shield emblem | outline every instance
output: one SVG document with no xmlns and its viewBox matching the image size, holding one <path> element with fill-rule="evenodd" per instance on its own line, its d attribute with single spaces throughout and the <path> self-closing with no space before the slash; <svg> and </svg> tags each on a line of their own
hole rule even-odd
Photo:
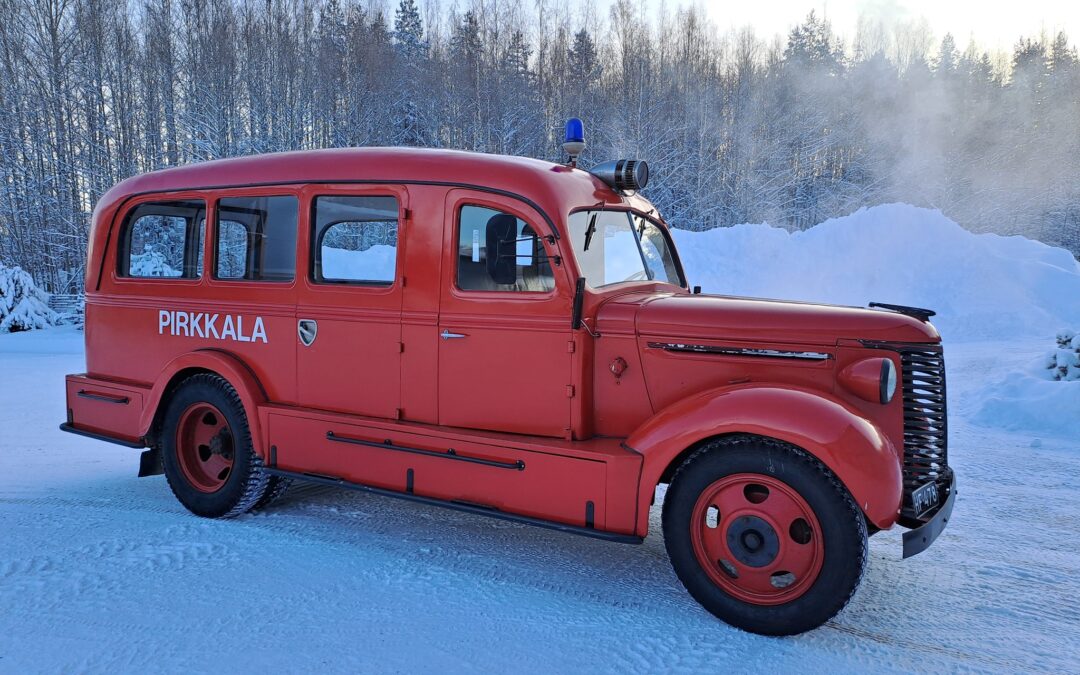
<svg viewBox="0 0 1080 675">
<path fill-rule="evenodd" d="M 298 321 L 298 335 L 300 340 L 304 346 L 309 346 L 315 341 L 317 334 L 317 321 L 308 319 L 303 319 Z"/>
</svg>

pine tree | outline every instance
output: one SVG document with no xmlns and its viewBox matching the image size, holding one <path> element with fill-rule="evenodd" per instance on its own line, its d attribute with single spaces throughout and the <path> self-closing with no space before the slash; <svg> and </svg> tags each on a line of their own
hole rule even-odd
<svg viewBox="0 0 1080 675">
<path fill-rule="evenodd" d="M 57 325 L 61 317 L 48 307 L 48 294 L 40 289 L 29 274 L 19 267 L 7 267 L 0 263 L 0 333 L 27 331 Z"/>
<path fill-rule="evenodd" d="M 401 0 L 395 14 L 394 31 L 394 39 L 405 58 L 410 59 L 417 59 L 427 54 L 428 44 L 424 38 L 424 31 L 419 11 L 414 0 Z"/>
<path fill-rule="evenodd" d="M 957 69 L 960 57 L 955 41 L 951 33 L 947 33 L 942 40 L 939 50 L 939 54 L 934 69 L 937 74 L 951 74 Z"/>
<path fill-rule="evenodd" d="M 516 30 L 512 34 L 504 62 L 506 70 L 512 74 L 527 79 L 530 75 L 529 61 L 531 56 L 532 51 L 522 31 Z"/>
<path fill-rule="evenodd" d="M 574 35 L 573 44 L 569 51 L 570 76 L 582 82 L 585 86 L 589 86 L 599 79 L 602 73 L 602 69 L 598 61 L 597 52 L 594 41 L 586 29 L 582 29 Z"/>
</svg>

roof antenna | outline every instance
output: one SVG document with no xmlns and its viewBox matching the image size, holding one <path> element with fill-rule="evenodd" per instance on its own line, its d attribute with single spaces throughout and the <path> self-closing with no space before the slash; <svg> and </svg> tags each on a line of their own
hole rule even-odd
<svg viewBox="0 0 1080 675">
<path fill-rule="evenodd" d="M 577 168 L 577 157 L 582 153 L 586 146 L 582 121 L 578 118 L 571 118 L 566 122 L 565 131 L 565 139 L 562 147 L 569 157 L 567 165 L 572 168 Z"/>
</svg>

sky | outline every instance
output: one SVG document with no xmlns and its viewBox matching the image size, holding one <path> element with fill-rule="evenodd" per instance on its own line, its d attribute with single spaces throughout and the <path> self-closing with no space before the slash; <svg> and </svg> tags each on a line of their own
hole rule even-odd
<svg viewBox="0 0 1080 675">
<path fill-rule="evenodd" d="M 925 18 L 937 40 L 950 31 L 961 48 L 972 38 L 985 50 L 1009 50 L 1021 35 L 1035 37 L 1042 31 L 1052 34 L 1064 29 L 1075 43 L 1080 37 L 1080 0 L 1025 0 L 1019 2 L 956 0 L 712 0 L 702 3 L 717 28 L 723 30 L 751 25 L 759 35 L 786 34 L 792 26 L 802 21 L 811 9 L 828 17 L 837 33 L 849 39 L 854 38 L 859 14 L 872 15 L 887 23 L 906 23 Z M 668 0 L 669 6 L 679 1 Z"/>
</svg>

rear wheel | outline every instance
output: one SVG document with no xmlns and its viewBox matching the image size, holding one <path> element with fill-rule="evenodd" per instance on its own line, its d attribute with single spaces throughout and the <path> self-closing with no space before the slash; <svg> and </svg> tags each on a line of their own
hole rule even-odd
<svg viewBox="0 0 1080 675">
<path fill-rule="evenodd" d="M 844 487 L 826 467 L 800 449 L 773 440 L 750 436 L 718 439 L 697 450 L 676 472 L 665 498 L 662 515 L 665 541 L 674 569 L 692 596 L 714 615 L 746 631 L 770 635 L 793 635 L 822 625 L 845 606 L 861 579 L 866 560 L 867 534 L 864 517 Z"/>
<path fill-rule="evenodd" d="M 216 375 L 199 374 L 183 382 L 172 397 L 165 412 L 161 442 L 163 464 L 169 485 L 176 497 L 184 506 L 197 515 L 215 518 L 236 516 L 250 510 L 266 496 L 270 477 L 261 470 L 262 462 L 253 449 L 248 422 L 238 395 L 228 382 Z"/>
</svg>

